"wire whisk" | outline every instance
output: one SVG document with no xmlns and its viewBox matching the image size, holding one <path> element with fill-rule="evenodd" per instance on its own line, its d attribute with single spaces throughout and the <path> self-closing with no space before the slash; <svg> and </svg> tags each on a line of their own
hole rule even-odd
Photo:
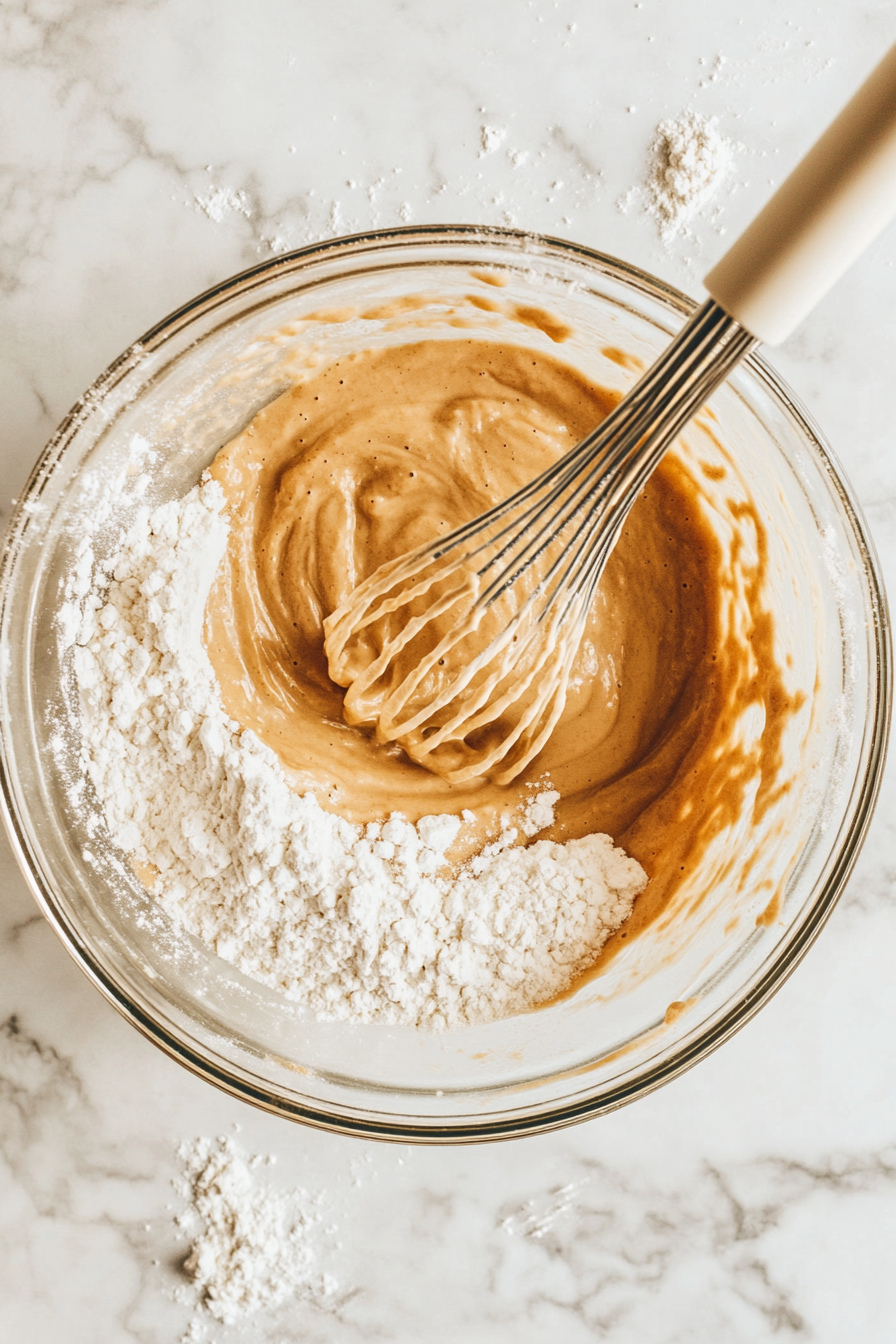
<svg viewBox="0 0 896 1344">
<path fill-rule="evenodd" d="M 770 345 L 784 340 L 896 212 L 896 45 L 704 280 L 711 299 L 695 312 L 656 363 L 595 431 L 531 483 L 469 524 L 378 569 L 323 623 L 331 679 L 345 687 L 344 716 L 349 723 L 373 726 L 379 741 L 398 743 L 413 760 L 456 783 L 483 776 L 507 784 L 534 759 L 563 712 L 571 670 L 594 592 L 614 543 L 638 494 L 673 439 L 759 338 Z"/>
<path fill-rule="evenodd" d="M 378 742 L 399 744 L 411 759 L 455 783 L 483 777 L 505 785 L 525 769 L 546 743 L 564 709 L 572 668 L 599 579 L 634 502 L 669 445 L 757 340 L 711 299 L 692 316 L 657 361 L 596 430 L 525 487 L 454 532 L 379 567 L 323 624 L 331 680 L 347 688 L 343 708 L 346 723 L 373 728 Z"/>
</svg>

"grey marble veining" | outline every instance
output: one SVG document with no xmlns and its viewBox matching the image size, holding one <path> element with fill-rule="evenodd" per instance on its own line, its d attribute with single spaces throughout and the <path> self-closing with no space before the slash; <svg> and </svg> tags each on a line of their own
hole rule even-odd
<svg viewBox="0 0 896 1344">
<path fill-rule="evenodd" d="M 236 1132 L 245 1149 L 276 1154 L 268 1180 L 319 1200 L 315 1261 L 336 1286 L 248 1325 L 242 1340 L 494 1344 L 611 1340 L 616 1344 L 762 1344 L 770 1340 L 881 1344 L 896 1337 L 892 1252 L 896 1239 L 896 982 L 891 949 L 896 945 L 896 775 L 891 765 L 872 831 L 843 901 L 805 963 L 753 1023 L 699 1068 L 631 1108 L 567 1132 L 490 1148 L 437 1150 L 377 1147 L 300 1129 L 243 1107 L 179 1070 L 124 1023 L 77 971 L 35 909 L 4 840 L 0 851 L 0 1335 L 18 1344 L 162 1344 L 180 1338 L 190 1317 L 174 1224 L 176 1147 L 186 1137 Z M 623 256 L 697 295 L 700 276 L 896 35 L 896 4 L 758 0 L 749 6 L 661 0 L 491 0 L 348 0 L 328 7 L 301 0 L 6 0 L 0 8 L 1 523 L 49 433 L 85 386 L 143 330 L 208 284 L 279 251 L 342 232 L 426 220 L 506 223 L 566 236 Z M 896 454 L 893 449 L 893 351 L 896 346 L 896 233 L 888 232 L 773 359 L 831 438 L 869 518 L 890 587 L 896 590 Z M 654 125 L 690 105 L 715 116 L 737 147 L 735 178 L 695 235 L 664 249 L 636 201 L 623 213 L 618 202 L 640 182 Z M 216 1327 L 208 1336 L 225 1344 L 237 1335 Z"/>
</svg>

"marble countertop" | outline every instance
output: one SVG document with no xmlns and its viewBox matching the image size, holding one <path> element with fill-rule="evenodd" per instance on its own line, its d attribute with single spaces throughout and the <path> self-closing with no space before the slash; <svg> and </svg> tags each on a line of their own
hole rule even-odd
<svg viewBox="0 0 896 1344">
<path fill-rule="evenodd" d="M 875 1344 L 896 1339 L 896 975 L 896 759 L 856 872 L 819 944 L 774 1000 L 729 1044 L 686 1076 L 624 1111 L 555 1135 L 488 1147 L 440 1150 L 381 1147 L 306 1130 L 254 1111 L 193 1078 L 139 1037 L 82 977 L 32 903 L 5 840 L 0 841 L 0 1335 L 14 1344 L 162 1344 L 203 1323 L 183 1296 L 183 1245 L 175 1236 L 177 1145 L 198 1135 L 236 1134 L 246 1150 L 278 1157 L 264 1178 L 278 1188 L 303 1187 L 320 1211 L 313 1256 L 330 1287 L 249 1322 L 239 1339 L 274 1342 L 483 1344 L 801 1341 Z M 896 5 L 889 0 L 753 0 L 752 4 L 609 0 L 346 0 L 330 5 L 298 0 L 6 0 L 0 8 L 2 522 L 39 451 L 69 406 L 110 360 L 165 313 L 219 279 L 272 254 L 322 237 L 409 221 L 503 222 L 569 237 L 629 259 L 698 296 L 702 274 L 896 36 Z M 889 230 L 773 359 L 829 435 L 866 511 L 891 588 L 896 590 L 896 459 L 891 432 L 896 310 L 896 227 Z M 718 117 L 720 131 L 737 145 L 733 177 L 693 236 L 664 247 L 636 198 L 625 213 L 617 203 L 641 181 L 655 124 L 689 107 Z M 215 1325 L 207 1336 L 224 1344 L 238 1335 Z"/>
</svg>

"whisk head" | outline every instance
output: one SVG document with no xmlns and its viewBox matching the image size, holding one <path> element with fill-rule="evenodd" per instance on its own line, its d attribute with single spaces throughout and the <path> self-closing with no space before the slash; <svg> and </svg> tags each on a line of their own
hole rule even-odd
<svg viewBox="0 0 896 1344">
<path fill-rule="evenodd" d="M 325 648 L 332 680 L 347 688 L 343 712 L 347 723 L 374 728 L 379 743 L 397 742 L 413 760 L 454 783 L 484 777 L 508 784 L 541 751 L 564 709 L 571 671 L 587 617 L 597 566 L 584 541 L 582 517 L 558 517 L 548 472 L 537 486 L 446 537 L 382 566 L 352 592 L 346 602 L 325 621 Z"/>
</svg>

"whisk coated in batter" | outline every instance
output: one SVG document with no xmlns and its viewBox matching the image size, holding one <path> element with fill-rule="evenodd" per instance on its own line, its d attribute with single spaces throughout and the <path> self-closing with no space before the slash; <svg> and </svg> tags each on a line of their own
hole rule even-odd
<svg viewBox="0 0 896 1344">
<path fill-rule="evenodd" d="M 373 727 L 378 741 L 398 743 L 413 760 L 454 783 L 486 776 L 497 783 L 510 783 L 542 749 L 563 711 L 573 664 L 598 580 L 634 501 L 670 443 L 756 341 L 711 299 L 690 318 L 659 360 L 592 434 L 517 493 L 451 534 L 384 565 L 362 582 L 324 623 L 330 678 L 347 689 L 343 713 L 348 724 Z"/>
</svg>

